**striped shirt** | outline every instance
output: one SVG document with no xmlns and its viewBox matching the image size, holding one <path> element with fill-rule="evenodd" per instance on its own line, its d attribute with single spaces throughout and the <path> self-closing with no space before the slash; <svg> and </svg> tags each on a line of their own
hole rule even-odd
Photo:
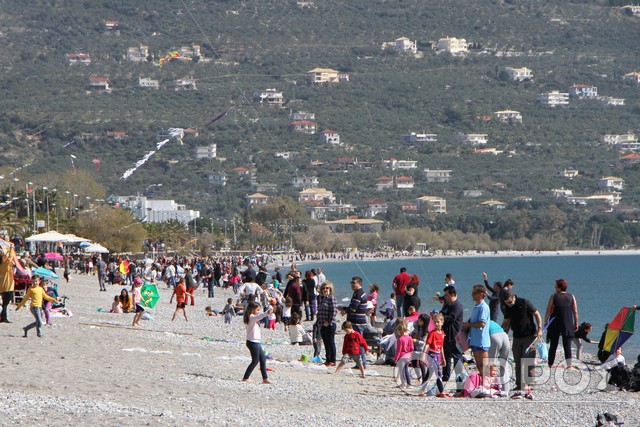
<svg viewBox="0 0 640 427">
<path fill-rule="evenodd" d="M 347 321 L 348 321 L 355 325 L 364 325 L 367 323 L 366 320 L 368 310 L 366 309 L 367 303 L 367 298 L 366 294 L 362 288 L 354 291 L 350 304 L 347 308 Z"/>
</svg>

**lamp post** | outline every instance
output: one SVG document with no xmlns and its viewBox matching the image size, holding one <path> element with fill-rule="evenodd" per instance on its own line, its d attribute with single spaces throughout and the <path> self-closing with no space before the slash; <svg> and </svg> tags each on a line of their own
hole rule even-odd
<svg viewBox="0 0 640 427">
<path fill-rule="evenodd" d="M 65 191 L 65 193 L 67 196 L 67 207 L 68 213 L 67 211 L 67 216 L 70 221 L 71 217 L 71 194 L 69 191 Z"/>
<path fill-rule="evenodd" d="M 25 193 L 26 197 L 27 217 L 28 222 L 30 219 L 30 207 L 28 197 L 29 199 L 29 186 L 32 185 L 32 182 L 27 182 L 29 183 L 25 183 Z"/>
</svg>

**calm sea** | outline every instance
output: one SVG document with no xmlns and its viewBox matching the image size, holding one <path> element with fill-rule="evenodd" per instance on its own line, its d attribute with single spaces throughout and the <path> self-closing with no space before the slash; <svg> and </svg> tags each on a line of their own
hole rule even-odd
<svg viewBox="0 0 640 427">
<path fill-rule="evenodd" d="M 419 294 L 422 301 L 421 312 L 441 308 L 431 297 L 438 291 L 442 293 L 445 274 L 452 273 L 457 285 L 459 296 L 465 307 L 465 313 L 470 314 L 473 304 L 470 293 L 474 284 L 482 283 L 482 272 L 486 272 L 490 283 L 498 280 L 503 282 L 510 277 L 515 283 L 514 290 L 516 294 L 533 302 L 543 317 L 549 297 L 553 293 L 555 280 L 563 277 L 569 285 L 568 292 L 575 295 L 578 305 L 580 322 L 587 321 L 593 325 L 593 330 L 589 335 L 592 340 L 599 340 L 605 323 L 610 322 L 622 306 L 640 305 L 640 255 L 603 255 L 598 256 L 540 256 L 445 258 L 428 258 L 397 260 L 372 260 L 322 264 L 322 261 L 300 264 L 300 270 L 316 267 L 322 267 L 328 279 L 334 283 L 338 300 L 350 297 L 351 293 L 349 282 L 352 276 L 362 276 L 367 292 L 369 283 L 377 283 L 380 287 L 379 305 L 387 300 L 392 291 L 390 283 L 401 267 L 406 267 L 408 273 L 418 275 L 420 279 Z M 634 361 L 640 350 L 640 333 L 632 336 L 625 346 L 624 353 L 628 361 Z M 594 354 L 597 349 L 587 344 L 586 351 Z"/>
</svg>

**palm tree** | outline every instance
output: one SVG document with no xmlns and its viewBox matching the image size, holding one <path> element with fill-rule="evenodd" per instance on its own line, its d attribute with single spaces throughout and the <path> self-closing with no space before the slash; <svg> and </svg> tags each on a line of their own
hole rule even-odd
<svg viewBox="0 0 640 427">
<path fill-rule="evenodd" d="M 5 230 L 11 235 L 23 232 L 28 229 L 28 226 L 25 218 L 18 218 L 17 215 L 13 209 L 4 209 L 0 211 L 0 229 Z"/>
</svg>

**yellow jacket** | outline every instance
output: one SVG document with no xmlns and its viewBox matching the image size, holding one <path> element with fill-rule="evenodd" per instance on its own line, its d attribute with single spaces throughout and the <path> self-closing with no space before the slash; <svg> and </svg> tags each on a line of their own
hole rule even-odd
<svg viewBox="0 0 640 427">
<path fill-rule="evenodd" d="M 30 307 L 42 307 L 43 298 L 44 299 L 51 302 L 55 302 L 55 299 L 46 294 L 45 290 L 39 286 L 33 286 L 28 290 L 26 295 L 18 305 L 16 309 L 18 309 L 25 305 L 27 300 L 31 298 L 31 303 Z"/>
<path fill-rule="evenodd" d="M 15 256 L 15 252 L 13 248 L 11 248 L 3 252 L 0 252 L 0 256 L 2 261 L 0 264 L 0 292 L 7 292 L 14 291 L 14 285 L 13 260 Z"/>
</svg>

